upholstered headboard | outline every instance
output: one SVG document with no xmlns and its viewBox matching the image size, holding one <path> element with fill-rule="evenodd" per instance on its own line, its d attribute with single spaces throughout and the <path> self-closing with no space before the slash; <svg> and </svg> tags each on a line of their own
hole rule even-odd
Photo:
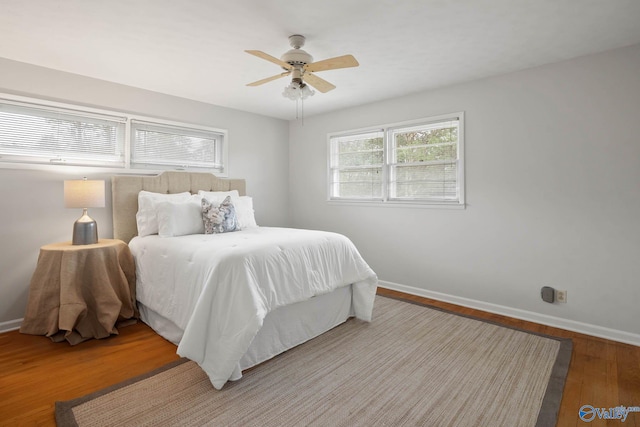
<svg viewBox="0 0 640 427">
<path fill-rule="evenodd" d="M 156 176 L 132 175 L 117 175 L 112 177 L 113 234 L 115 239 L 119 239 L 128 243 L 137 234 L 136 215 L 138 208 L 138 193 L 142 190 L 159 193 L 178 193 L 188 191 L 194 194 L 200 190 L 209 191 L 224 191 L 237 190 L 240 195 L 246 195 L 246 184 L 244 179 L 231 179 L 219 178 L 209 173 L 168 171 Z"/>
</svg>

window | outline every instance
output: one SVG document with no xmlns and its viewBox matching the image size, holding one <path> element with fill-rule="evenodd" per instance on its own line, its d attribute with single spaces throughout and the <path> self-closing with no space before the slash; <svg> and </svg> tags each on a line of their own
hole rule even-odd
<svg viewBox="0 0 640 427">
<path fill-rule="evenodd" d="M 227 132 L 223 130 L 111 112 L 8 95 L 0 97 L 0 163 L 13 163 L 72 165 L 132 169 L 192 169 L 216 172 L 224 176 L 226 166 Z"/>
<path fill-rule="evenodd" d="M 349 199 L 382 200 L 383 196 L 383 186 L 384 148 L 382 131 L 369 132 L 343 136 L 338 136 L 331 138 L 331 177 L 332 197 L 337 197 Z"/>
<path fill-rule="evenodd" d="M 406 123 L 391 125 L 379 129 L 329 135 L 330 150 L 329 191 L 330 200 L 451 205 L 464 205 L 463 128 L 463 112 Z"/>
<path fill-rule="evenodd" d="M 46 108 L 45 106 L 33 107 L 0 102 L 0 159 L 5 162 L 42 163 L 123 167 L 125 160 L 124 151 L 125 129 L 125 118 L 84 114 L 71 110 Z"/>
<path fill-rule="evenodd" d="M 162 168 L 178 166 L 182 168 L 215 170 L 223 172 L 222 147 L 224 140 L 224 133 L 198 129 L 144 122 L 134 120 L 131 124 L 131 142 L 132 146 L 131 159 L 131 165 L 140 168 Z"/>
</svg>

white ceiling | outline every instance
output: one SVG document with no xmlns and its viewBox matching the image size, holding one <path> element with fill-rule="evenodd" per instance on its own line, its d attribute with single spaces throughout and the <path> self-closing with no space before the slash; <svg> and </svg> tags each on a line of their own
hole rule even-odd
<svg viewBox="0 0 640 427">
<path fill-rule="evenodd" d="M 291 119 L 295 117 L 295 103 L 280 96 L 289 79 L 282 79 L 257 87 L 246 87 L 247 83 L 277 74 L 282 70 L 278 66 L 245 53 L 246 49 L 261 50 L 278 58 L 289 48 L 287 36 L 298 33 L 308 37 L 304 48 L 318 60 L 350 53 L 360 62 L 361 67 L 317 73 L 338 87 L 327 94 L 317 93 L 304 103 L 305 116 L 540 65 L 619 47 L 640 43 L 640 0 L 237 0 L 0 0 L 0 57 L 278 118 Z"/>
</svg>

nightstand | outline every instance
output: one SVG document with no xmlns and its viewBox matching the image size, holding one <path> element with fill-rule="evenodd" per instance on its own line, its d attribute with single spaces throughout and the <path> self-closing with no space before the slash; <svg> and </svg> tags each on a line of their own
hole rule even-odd
<svg viewBox="0 0 640 427">
<path fill-rule="evenodd" d="M 49 244 L 41 247 L 36 269 L 31 280 L 26 313 L 20 329 L 22 333 L 49 336 L 55 341 L 66 340 L 73 345 L 91 338 L 104 338 L 117 333 L 116 324 L 131 319 L 133 323 L 138 316 L 135 294 L 135 266 L 133 257 L 127 244 L 120 240 L 108 239 L 100 239 L 98 243 L 87 245 L 73 245 L 69 242 Z"/>
</svg>

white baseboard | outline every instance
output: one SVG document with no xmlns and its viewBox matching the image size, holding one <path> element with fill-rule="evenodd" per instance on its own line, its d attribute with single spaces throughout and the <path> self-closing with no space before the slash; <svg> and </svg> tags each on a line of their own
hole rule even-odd
<svg viewBox="0 0 640 427">
<path fill-rule="evenodd" d="M 23 320 L 24 319 L 18 319 L 4 322 L 0 322 L 0 333 L 8 332 L 11 331 L 19 329 Z"/>
<path fill-rule="evenodd" d="M 590 324 L 518 309 L 452 295 L 385 281 L 379 281 L 379 286 L 385 288 L 453 304 L 511 317 L 597 337 L 633 345 L 640 346 L 640 335 Z M 0 322 L 0 333 L 19 329 L 23 319 L 17 319 L 12 321 Z"/>
<path fill-rule="evenodd" d="M 532 322 L 567 330 L 636 346 L 640 346 L 640 335 L 590 324 L 518 309 L 452 295 L 427 290 L 385 281 L 379 281 L 379 286 L 385 288 L 453 304 L 511 317 Z"/>
</svg>

